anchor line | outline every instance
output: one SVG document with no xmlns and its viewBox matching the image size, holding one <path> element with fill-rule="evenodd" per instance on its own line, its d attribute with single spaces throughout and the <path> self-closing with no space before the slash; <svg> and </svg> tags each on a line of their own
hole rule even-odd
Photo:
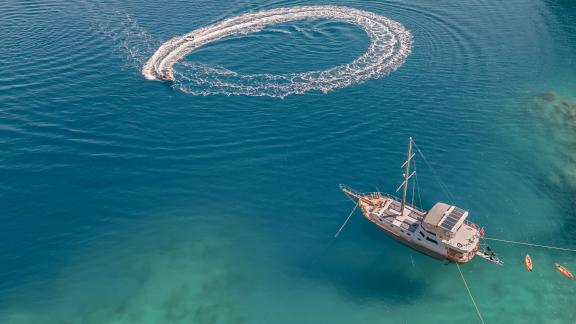
<svg viewBox="0 0 576 324">
<path fill-rule="evenodd" d="M 474 306 L 481 323 L 485 324 L 485 322 L 477 305 L 469 287 L 464 277 L 460 267 L 458 263 L 456 263 L 457 267 L 458 270 L 463 281 L 467 291 Z"/>
<path fill-rule="evenodd" d="M 354 207 L 348 216 L 345 221 L 339 229 L 335 235 L 334 238 L 337 238 L 340 233 L 343 229 L 351 217 L 354 213 L 357 207 L 358 207 L 358 203 L 356 203 Z"/>
<path fill-rule="evenodd" d="M 484 239 L 487 240 L 495 241 L 514 244 L 531 246 L 544 248 L 551 249 L 566 251 L 571 252 L 576 252 L 576 249 L 558 247 L 538 244 L 525 242 L 506 240 L 494 238 L 485 237 Z"/>
</svg>

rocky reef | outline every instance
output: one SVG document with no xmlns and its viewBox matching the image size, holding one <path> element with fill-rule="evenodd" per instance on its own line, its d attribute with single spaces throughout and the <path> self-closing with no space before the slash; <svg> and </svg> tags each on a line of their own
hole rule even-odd
<svg viewBox="0 0 576 324">
<path fill-rule="evenodd" d="M 67 323 L 196 323 L 200 324 L 243 323 L 244 320 L 238 312 L 236 306 L 243 290 L 242 280 L 235 268 L 236 263 L 229 253 L 231 247 L 217 237 L 201 240 L 164 239 L 146 247 L 145 251 L 128 256 L 104 257 L 115 264 L 103 273 L 100 269 L 92 274 L 86 271 L 76 275 L 67 273 L 51 287 L 50 292 L 42 296 L 46 301 L 46 307 L 18 307 L 5 312 L 8 316 L 0 316 L 0 322 L 11 324 L 44 323 L 48 324 Z M 138 251 L 138 246 L 132 246 L 134 251 Z M 94 259 L 93 255 L 85 259 Z M 69 272 L 78 272 L 78 268 Z M 114 252 L 106 250 L 106 254 Z"/>
<path fill-rule="evenodd" d="M 537 124 L 545 137 L 544 144 L 548 150 L 553 170 L 550 180 L 559 190 L 567 192 L 576 192 L 576 98 L 559 94 L 553 91 L 547 91 L 538 94 L 529 99 L 528 112 L 538 121 Z"/>
</svg>

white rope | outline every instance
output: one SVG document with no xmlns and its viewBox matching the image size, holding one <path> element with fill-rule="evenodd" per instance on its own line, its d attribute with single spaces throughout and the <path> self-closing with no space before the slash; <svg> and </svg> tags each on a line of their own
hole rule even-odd
<svg viewBox="0 0 576 324">
<path fill-rule="evenodd" d="M 357 203 L 357 201 L 356 201 L 352 198 L 346 194 L 344 195 L 352 202 L 356 205 Z"/>
<path fill-rule="evenodd" d="M 485 324 L 484 320 L 477 305 L 469 287 L 466 281 L 460 268 L 458 263 L 456 263 L 457 267 L 457 268 L 464 283 L 468 293 L 474 306 L 479 317 L 481 322 L 484 324 Z"/>
<path fill-rule="evenodd" d="M 414 141 L 412 141 L 414 145 L 425 162 L 429 168 L 430 168 L 439 184 L 446 194 L 451 204 L 454 204 L 454 200 L 453 197 L 448 189 L 448 188 L 441 179 L 440 177 L 432 166 L 428 161 L 418 146 Z"/>
<path fill-rule="evenodd" d="M 415 183 L 417 190 L 419 204 L 419 208 L 423 208 L 422 206 L 421 195 L 420 186 L 419 186 L 417 169 L 416 166 L 416 160 L 414 160 L 414 164 L 415 178 L 414 184 Z"/>
<path fill-rule="evenodd" d="M 416 183 L 414 180 L 412 183 L 412 193 L 411 206 L 414 207 L 415 189 Z M 415 172 L 417 171 L 413 171 Z M 413 173 L 415 174 L 417 173 Z"/>
<path fill-rule="evenodd" d="M 500 239 L 484 237 L 486 238 L 483 239 L 488 240 L 497 241 L 507 243 L 523 245 L 538 247 L 552 249 L 561 250 L 563 251 L 576 252 L 576 249 L 564 248 L 553 246 L 542 245 L 538 244 L 523 242 L 513 241 Z"/>
<path fill-rule="evenodd" d="M 335 235 L 334 238 L 337 238 L 340 233 L 343 229 L 353 214 L 358 206 L 358 204 L 356 203 L 350 214 L 348 216 L 345 221 L 339 229 Z"/>
</svg>

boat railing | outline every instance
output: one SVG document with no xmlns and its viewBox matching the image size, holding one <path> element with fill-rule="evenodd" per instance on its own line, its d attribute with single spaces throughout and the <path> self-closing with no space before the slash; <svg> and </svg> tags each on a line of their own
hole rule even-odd
<svg viewBox="0 0 576 324">
<path fill-rule="evenodd" d="M 356 190 L 355 190 L 348 186 L 343 184 L 340 184 L 339 186 L 342 191 L 348 191 L 358 195 L 365 195 L 367 194 Z"/>
<path fill-rule="evenodd" d="M 467 220 L 465 220 L 464 223 L 465 224 L 474 228 L 478 229 L 478 225 L 475 223 L 471 221 Z"/>
<path fill-rule="evenodd" d="M 363 192 L 355 190 L 348 186 L 343 184 L 340 184 L 339 186 L 341 190 L 345 192 L 347 191 L 359 196 L 365 196 L 373 194 L 373 192 Z M 402 200 L 398 197 L 394 195 L 386 193 L 378 192 L 381 195 L 387 198 L 389 198 L 397 201 L 401 201 Z M 411 208 L 425 215 L 427 212 L 417 207 L 412 205 L 407 205 Z"/>
</svg>

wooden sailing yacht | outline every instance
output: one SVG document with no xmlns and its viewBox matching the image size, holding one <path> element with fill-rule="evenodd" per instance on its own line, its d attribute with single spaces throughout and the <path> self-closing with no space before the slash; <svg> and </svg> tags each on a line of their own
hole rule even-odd
<svg viewBox="0 0 576 324">
<path fill-rule="evenodd" d="M 407 203 L 406 199 L 410 180 L 417 172 L 410 169 L 415 155 L 412 151 L 414 142 L 410 136 L 408 146 L 407 159 L 402 166 L 405 170 L 403 183 L 398 187 L 397 192 L 402 188 L 402 199 L 381 192 L 359 193 L 344 185 L 340 185 L 342 191 L 357 202 L 355 208 L 359 207 L 364 217 L 377 226 L 386 233 L 400 242 L 418 251 L 435 258 L 462 264 L 470 261 L 477 255 L 487 260 L 500 265 L 504 263 L 487 247 L 485 249 L 480 242 L 484 232 L 477 225 L 466 220 L 470 212 L 456 206 L 440 202 L 436 203 L 430 210 L 425 211 Z"/>
</svg>

